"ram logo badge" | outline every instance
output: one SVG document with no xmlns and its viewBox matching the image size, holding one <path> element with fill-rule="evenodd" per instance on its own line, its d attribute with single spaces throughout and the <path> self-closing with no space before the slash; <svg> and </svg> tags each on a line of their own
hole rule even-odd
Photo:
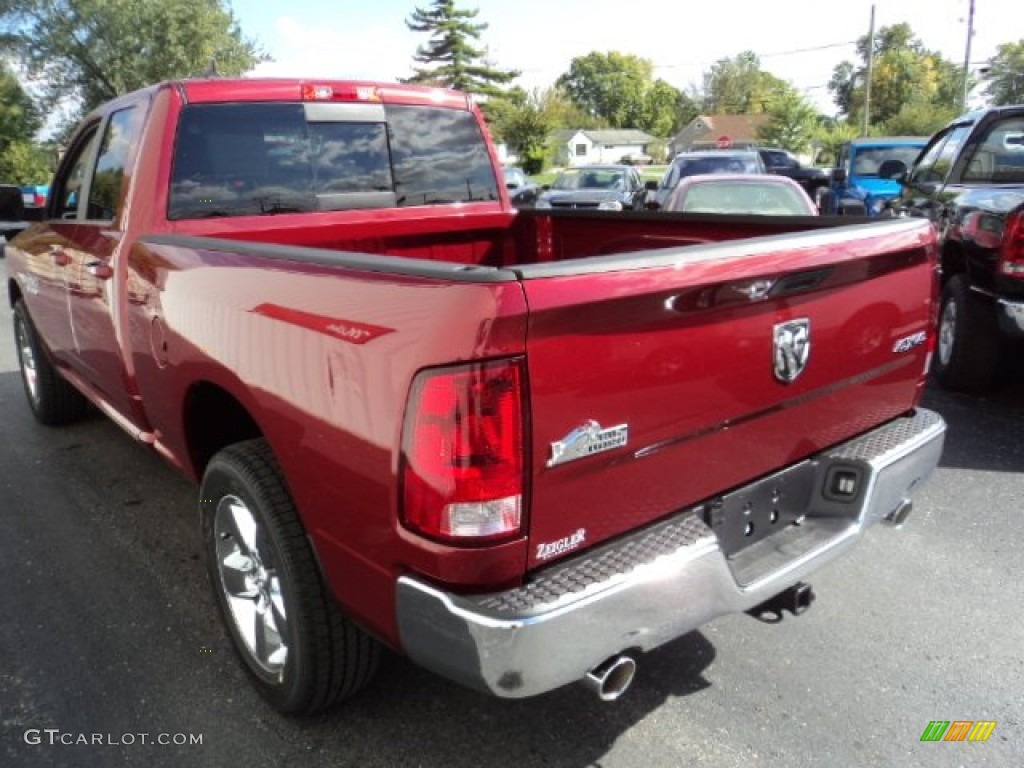
<svg viewBox="0 0 1024 768">
<path fill-rule="evenodd" d="M 605 429 L 596 421 L 590 419 L 582 426 L 575 429 L 561 440 L 551 443 L 551 457 L 546 466 L 551 467 L 626 445 L 628 438 L 628 425 L 623 424 Z"/>
<path fill-rule="evenodd" d="M 785 383 L 791 383 L 802 373 L 806 366 L 809 358 L 811 346 L 810 337 L 810 321 L 807 317 L 775 325 L 773 334 L 774 340 L 774 373 L 777 379 Z"/>
</svg>

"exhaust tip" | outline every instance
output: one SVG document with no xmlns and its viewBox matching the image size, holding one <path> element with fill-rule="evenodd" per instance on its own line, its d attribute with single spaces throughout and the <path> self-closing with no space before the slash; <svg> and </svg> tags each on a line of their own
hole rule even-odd
<svg viewBox="0 0 1024 768">
<path fill-rule="evenodd" d="M 912 502 L 908 499 L 903 499 L 899 505 L 888 515 L 884 519 L 883 521 L 896 528 L 902 527 L 913 508 Z"/>
<path fill-rule="evenodd" d="M 601 700 L 607 702 L 614 701 L 621 697 L 630 686 L 634 678 L 637 666 L 635 660 L 628 656 L 620 655 L 611 658 L 589 671 L 583 680 L 596 693 Z"/>
</svg>

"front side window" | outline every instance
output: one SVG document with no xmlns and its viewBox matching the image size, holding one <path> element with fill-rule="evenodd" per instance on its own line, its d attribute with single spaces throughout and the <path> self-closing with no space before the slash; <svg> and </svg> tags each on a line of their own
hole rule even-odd
<svg viewBox="0 0 1024 768">
<path fill-rule="evenodd" d="M 72 146 L 56 177 L 52 196 L 55 217 L 65 219 L 74 219 L 78 217 L 78 210 L 82 197 L 98 133 L 98 124 L 94 123 L 85 129 Z"/>
<path fill-rule="evenodd" d="M 142 110 L 135 108 L 128 108 L 113 113 L 108 122 L 99 151 L 94 175 L 90 187 L 86 218 L 102 220 L 114 220 L 120 211 L 122 184 L 126 169 L 132 156 L 132 148 L 137 145 L 138 138 L 142 125 Z"/>
<path fill-rule="evenodd" d="M 189 105 L 183 110 L 176 138 L 168 218 L 179 219 L 401 206 L 498 199 L 496 178 L 479 126 L 471 112 L 433 107 L 367 105 L 363 104 L 243 103 Z"/>
</svg>

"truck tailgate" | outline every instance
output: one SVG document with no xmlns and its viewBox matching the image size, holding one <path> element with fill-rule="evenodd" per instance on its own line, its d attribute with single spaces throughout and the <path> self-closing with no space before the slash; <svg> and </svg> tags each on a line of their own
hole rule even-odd
<svg viewBox="0 0 1024 768">
<path fill-rule="evenodd" d="M 531 568 L 631 530 L 783 468 L 911 409 L 920 393 L 930 342 L 935 265 L 934 234 L 926 222 L 902 220 L 710 245 L 523 267 L 521 275 L 530 310 L 527 353 L 532 419 L 532 479 L 529 527 Z"/>
</svg>

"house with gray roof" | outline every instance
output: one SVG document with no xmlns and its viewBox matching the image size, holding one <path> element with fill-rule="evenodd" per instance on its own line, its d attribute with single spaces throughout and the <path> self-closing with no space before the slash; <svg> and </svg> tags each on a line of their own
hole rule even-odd
<svg viewBox="0 0 1024 768">
<path fill-rule="evenodd" d="M 578 130 L 568 129 L 554 132 L 551 139 L 556 149 L 555 164 L 565 166 L 577 166 L 598 163 L 621 163 L 627 156 L 645 154 L 646 146 L 657 139 L 643 131 L 632 129 L 594 129 Z"/>
</svg>

